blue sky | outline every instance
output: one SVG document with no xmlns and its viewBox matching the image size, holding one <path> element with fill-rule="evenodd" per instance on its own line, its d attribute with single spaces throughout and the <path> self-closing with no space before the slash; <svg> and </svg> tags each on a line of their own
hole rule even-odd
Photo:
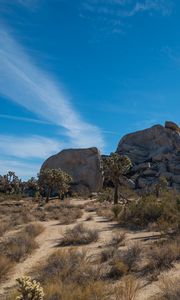
<svg viewBox="0 0 180 300">
<path fill-rule="evenodd" d="M 26 178 L 37 174 L 43 160 L 65 148 L 71 148 L 97 146 L 104 154 L 115 150 L 120 139 L 124 134 L 151 126 L 158 123 L 163 124 L 165 120 L 172 120 L 179 123 L 180 89 L 180 2 L 176 0 L 0 0 L 0 174 L 13 170 L 21 177 Z"/>
</svg>

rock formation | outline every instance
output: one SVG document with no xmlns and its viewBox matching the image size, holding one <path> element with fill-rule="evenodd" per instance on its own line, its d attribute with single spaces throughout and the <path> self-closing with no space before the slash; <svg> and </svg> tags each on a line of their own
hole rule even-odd
<svg viewBox="0 0 180 300">
<path fill-rule="evenodd" d="M 73 192 L 77 192 L 80 195 L 88 195 L 93 192 L 98 192 L 102 187 L 103 182 L 102 178 L 101 163 L 101 157 L 99 152 L 97 148 L 90 148 L 86 149 L 72 149 L 64 150 L 57 154 L 47 159 L 42 166 L 42 169 L 47 168 L 53 169 L 54 168 L 60 168 L 65 171 L 70 175 L 71 175 L 73 179 L 73 183 L 71 188 Z"/>
<path fill-rule="evenodd" d="M 180 130 L 178 125 L 172 122 L 167 121 L 164 126 L 156 125 L 148 129 L 129 134 L 123 137 L 119 143 L 117 150 L 119 154 L 127 155 L 132 161 L 133 165 L 130 175 L 130 179 L 134 181 L 136 189 L 144 189 L 148 187 L 152 187 L 156 183 L 160 177 L 164 177 L 167 179 L 169 186 L 180 190 Z"/>
</svg>

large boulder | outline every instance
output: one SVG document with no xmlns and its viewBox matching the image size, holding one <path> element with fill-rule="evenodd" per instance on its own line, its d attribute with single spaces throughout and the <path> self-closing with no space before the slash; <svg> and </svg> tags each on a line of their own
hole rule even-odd
<svg viewBox="0 0 180 300">
<path fill-rule="evenodd" d="M 101 157 L 99 152 L 97 148 L 93 147 L 94 148 L 82 149 L 70 149 L 64 150 L 57 154 L 52 156 L 46 160 L 43 164 L 41 169 L 49 168 L 52 169 L 56 168 L 60 168 L 73 177 L 73 183 L 71 187 L 72 191 L 77 193 L 83 196 L 91 194 L 93 192 L 98 192 L 102 187 L 103 181 L 102 177 L 101 164 Z"/>
<path fill-rule="evenodd" d="M 144 189 L 148 185 L 152 185 L 156 183 L 159 178 L 163 176 L 167 178 L 169 186 L 173 187 L 177 187 L 180 182 L 180 130 L 177 124 L 169 121 L 165 123 L 165 126 L 157 125 L 147 129 L 125 135 L 119 143 L 117 150 L 119 154 L 127 155 L 131 160 L 133 164 L 130 175 L 130 178 L 135 179 L 136 184 L 136 188 Z"/>
</svg>

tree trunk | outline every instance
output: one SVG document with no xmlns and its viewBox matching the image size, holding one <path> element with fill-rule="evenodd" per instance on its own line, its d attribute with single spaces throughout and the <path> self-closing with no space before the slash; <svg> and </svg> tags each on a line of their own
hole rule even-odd
<svg viewBox="0 0 180 300">
<path fill-rule="evenodd" d="M 115 205 L 118 204 L 118 185 L 115 186 L 114 197 L 114 203 Z"/>
<path fill-rule="evenodd" d="M 46 203 L 50 202 L 49 201 L 50 196 L 51 192 L 51 189 L 48 189 L 46 199 Z"/>
</svg>

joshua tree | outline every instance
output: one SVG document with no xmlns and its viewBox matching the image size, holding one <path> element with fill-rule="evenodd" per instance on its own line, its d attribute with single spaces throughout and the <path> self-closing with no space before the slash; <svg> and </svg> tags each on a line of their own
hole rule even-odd
<svg viewBox="0 0 180 300">
<path fill-rule="evenodd" d="M 118 192 L 119 186 L 124 180 L 124 176 L 129 170 L 131 166 L 131 162 L 129 158 L 128 157 L 123 155 L 119 155 L 118 153 L 111 153 L 111 155 L 110 156 L 105 158 L 104 161 L 104 167 L 105 177 L 107 177 L 113 183 L 115 191 L 114 192 L 114 204 L 117 204 L 118 202 Z"/>
<path fill-rule="evenodd" d="M 34 196 L 39 192 L 39 188 L 38 181 L 36 178 L 32 177 L 26 182 L 25 183 L 25 187 L 26 191 Z"/>
<path fill-rule="evenodd" d="M 165 178 L 167 177 L 161 176 L 160 176 L 157 183 L 156 182 L 155 189 L 156 196 L 158 199 L 162 191 L 167 189 L 168 183 L 167 179 Z"/>
<path fill-rule="evenodd" d="M 57 192 L 60 199 L 68 190 L 72 180 L 71 176 L 70 176 L 65 172 L 60 169 L 43 169 L 38 176 L 39 180 L 39 184 L 41 191 L 43 191 L 46 195 L 46 202 L 50 201 L 49 200 L 49 198 L 53 190 Z"/>
<path fill-rule="evenodd" d="M 15 193 L 19 193 L 21 188 L 21 181 L 15 173 L 11 171 L 10 170 L 7 174 L 2 176 L 0 182 L 0 188 L 2 192 L 10 194 Z"/>
</svg>

